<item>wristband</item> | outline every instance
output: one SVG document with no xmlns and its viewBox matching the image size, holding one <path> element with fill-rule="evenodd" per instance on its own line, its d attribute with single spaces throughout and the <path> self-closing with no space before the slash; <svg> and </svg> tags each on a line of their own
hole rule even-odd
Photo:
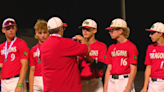
<svg viewBox="0 0 164 92">
<path fill-rule="evenodd" d="M 94 63 L 97 64 L 98 62 L 98 61 L 94 59 Z"/>
<path fill-rule="evenodd" d="M 22 87 L 24 85 L 21 83 L 17 83 L 17 87 Z"/>
</svg>

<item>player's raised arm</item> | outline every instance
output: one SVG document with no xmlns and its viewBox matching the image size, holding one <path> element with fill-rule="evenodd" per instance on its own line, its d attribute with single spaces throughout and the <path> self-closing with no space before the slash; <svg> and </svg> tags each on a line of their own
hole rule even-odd
<svg viewBox="0 0 164 92">
<path fill-rule="evenodd" d="M 106 54 L 106 50 L 107 48 L 105 44 L 99 41 L 95 38 L 95 34 L 97 33 L 97 24 L 95 20 L 91 19 L 88 19 L 84 20 L 81 26 L 78 27 L 81 29 L 83 37 L 84 37 L 89 45 L 90 49 L 88 54 L 84 56 L 79 57 L 79 61 L 80 61 L 79 67 L 81 75 L 82 86 L 83 92 L 102 92 L 103 90 L 102 78 L 103 76 L 103 71 L 102 69 L 105 64 L 104 63 L 105 59 L 104 57 Z M 94 85 L 93 83 L 94 81 Z"/>
<path fill-rule="evenodd" d="M 103 68 L 105 64 L 105 60 L 106 56 L 107 48 L 105 44 L 101 43 L 100 46 L 102 47 L 99 47 L 99 49 L 98 58 L 95 58 L 95 59 L 88 55 L 90 54 L 88 54 L 87 53 L 86 58 L 88 62 L 89 62 L 95 67 L 99 69 L 103 69 Z M 92 53 L 92 52 L 91 51 L 91 53 Z"/>
</svg>

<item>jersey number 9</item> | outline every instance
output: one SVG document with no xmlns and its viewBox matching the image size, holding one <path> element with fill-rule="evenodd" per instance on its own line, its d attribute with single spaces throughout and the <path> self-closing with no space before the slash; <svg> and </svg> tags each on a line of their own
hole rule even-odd
<svg viewBox="0 0 164 92">
<path fill-rule="evenodd" d="M 11 56 L 11 60 L 12 62 L 15 58 L 15 54 L 12 53 Z"/>
</svg>

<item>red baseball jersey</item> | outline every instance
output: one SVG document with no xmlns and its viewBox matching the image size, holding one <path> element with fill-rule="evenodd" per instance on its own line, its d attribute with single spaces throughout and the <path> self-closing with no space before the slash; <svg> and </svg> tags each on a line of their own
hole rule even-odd
<svg viewBox="0 0 164 92">
<path fill-rule="evenodd" d="M 147 49 L 145 60 L 145 65 L 151 65 L 151 72 L 150 77 L 155 78 L 160 78 L 164 79 L 164 46 L 150 45 L 149 45 Z"/>
<path fill-rule="evenodd" d="M 30 66 L 35 66 L 34 76 L 42 76 L 41 62 L 38 62 L 38 56 L 37 47 L 40 51 L 40 48 L 41 44 L 36 44 L 35 46 L 31 48 L 30 55 Z M 40 58 L 40 57 L 39 56 L 39 58 Z"/>
<path fill-rule="evenodd" d="M 86 80 L 95 78 L 102 77 L 103 75 L 103 70 L 101 69 L 96 68 L 95 66 L 91 65 L 91 63 L 87 62 L 85 58 L 86 57 L 79 57 L 80 66 L 81 78 L 82 80 Z M 100 62 L 105 63 L 105 59 L 107 50 L 107 46 L 103 43 L 97 40 L 95 40 L 97 41 L 91 44 L 89 44 L 90 46 L 90 50 L 91 48 L 89 55 L 91 57 Z"/>
<path fill-rule="evenodd" d="M 76 42 L 70 39 L 61 37 L 51 36 L 42 44 L 41 49 L 41 58 L 43 70 L 42 69 L 43 74 L 44 92 L 82 92 L 81 82 L 80 77 L 80 73 L 78 67 L 77 58 L 75 57 L 79 56 L 83 56 L 87 54 L 88 50 L 88 49 L 87 45 L 79 43 Z"/>
<path fill-rule="evenodd" d="M 113 44 L 110 46 L 109 46 L 107 54 L 106 62 L 107 64 L 111 64 L 112 66 L 111 72 L 110 70 L 111 75 L 117 75 L 126 74 L 130 73 L 130 64 L 137 64 L 138 51 L 136 47 L 133 43 L 128 40 L 127 41 L 123 43 L 119 43 Z"/>
<path fill-rule="evenodd" d="M 9 52 L 8 57 L 6 62 L 4 62 L 5 56 L 5 43 L 7 42 L 2 43 L 0 46 L 0 52 L 1 50 L 0 59 L 0 63 L 4 63 L 3 64 L 1 75 L 2 80 L 3 79 L 10 78 L 12 77 L 20 74 L 21 66 L 22 66 L 20 60 L 23 59 L 29 59 L 29 49 L 26 43 L 26 42 L 21 39 L 20 39 L 17 37 L 16 41 L 14 43 L 11 48 Z M 8 49 L 11 42 L 8 42 L 8 47 L 7 47 Z"/>
</svg>

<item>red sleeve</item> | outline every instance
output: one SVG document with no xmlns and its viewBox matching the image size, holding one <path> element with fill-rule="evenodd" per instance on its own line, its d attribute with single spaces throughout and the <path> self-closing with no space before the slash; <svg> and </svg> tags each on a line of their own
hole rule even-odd
<svg viewBox="0 0 164 92">
<path fill-rule="evenodd" d="M 19 48 L 20 52 L 20 58 L 23 59 L 29 59 L 29 49 L 26 43 L 27 42 L 22 41 L 20 44 L 20 50 Z"/>
<path fill-rule="evenodd" d="M 104 43 L 102 46 L 101 44 L 101 48 L 98 56 L 98 61 L 101 61 L 99 62 L 105 63 L 105 60 L 107 51 L 107 47 Z"/>
<path fill-rule="evenodd" d="M 85 44 L 78 43 L 70 39 L 69 38 L 66 42 L 66 44 L 67 50 L 63 52 L 66 52 L 63 54 L 66 54 L 66 56 L 85 56 L 87 54 L 88 50 L 88 46 Z"/>
<path fill-rule="evenodd" d="M 3 63 L 3 59 L 1 53 L 0 56 L 0 63 Z"/>
<path fill-rule="evenodd" d="M 33 47 L 30 51 L 30 66 L 35 66 L 36 64 L 34 56 L 34 53 L 35 51 Z"/>
<path fill-rule="evenodd" d="M 111 47 L 112 46 L 109 46 L 106 56 L 106 58 L 105 63 L 108 64 L 112 64 L 112 63 L 111 50 L 110 51 Z"/>
<path fill-rule="evenodd" d="M 146 65 L 151 65 L 151 63 L 152 63 L 150 58 L 149 55 L 149 45 L 146 52 L 145 62 L 143 63 Z"/>
<path fill-rule="evenodd" d="M 138 56 L 138 51 L 135 45 L 132 45 L 129 51 L 129 57 L 128 58 L 130 62 L 130 64 L 137 64 Z"/>
<path fill-rule="evenodd" d="M 3 54 L 1 46 L 0 47 L 0 63 L 3 63 L 3 59 L 2 52 Z"/>
<path fill-rule="evenodd" d="M 4 57 L 3 54 L 4 56 L 4 51 L 3 46 L 4 45 L 0 44 L 0 63 L 3 63 L 4 61 Z"/>
</svg>

